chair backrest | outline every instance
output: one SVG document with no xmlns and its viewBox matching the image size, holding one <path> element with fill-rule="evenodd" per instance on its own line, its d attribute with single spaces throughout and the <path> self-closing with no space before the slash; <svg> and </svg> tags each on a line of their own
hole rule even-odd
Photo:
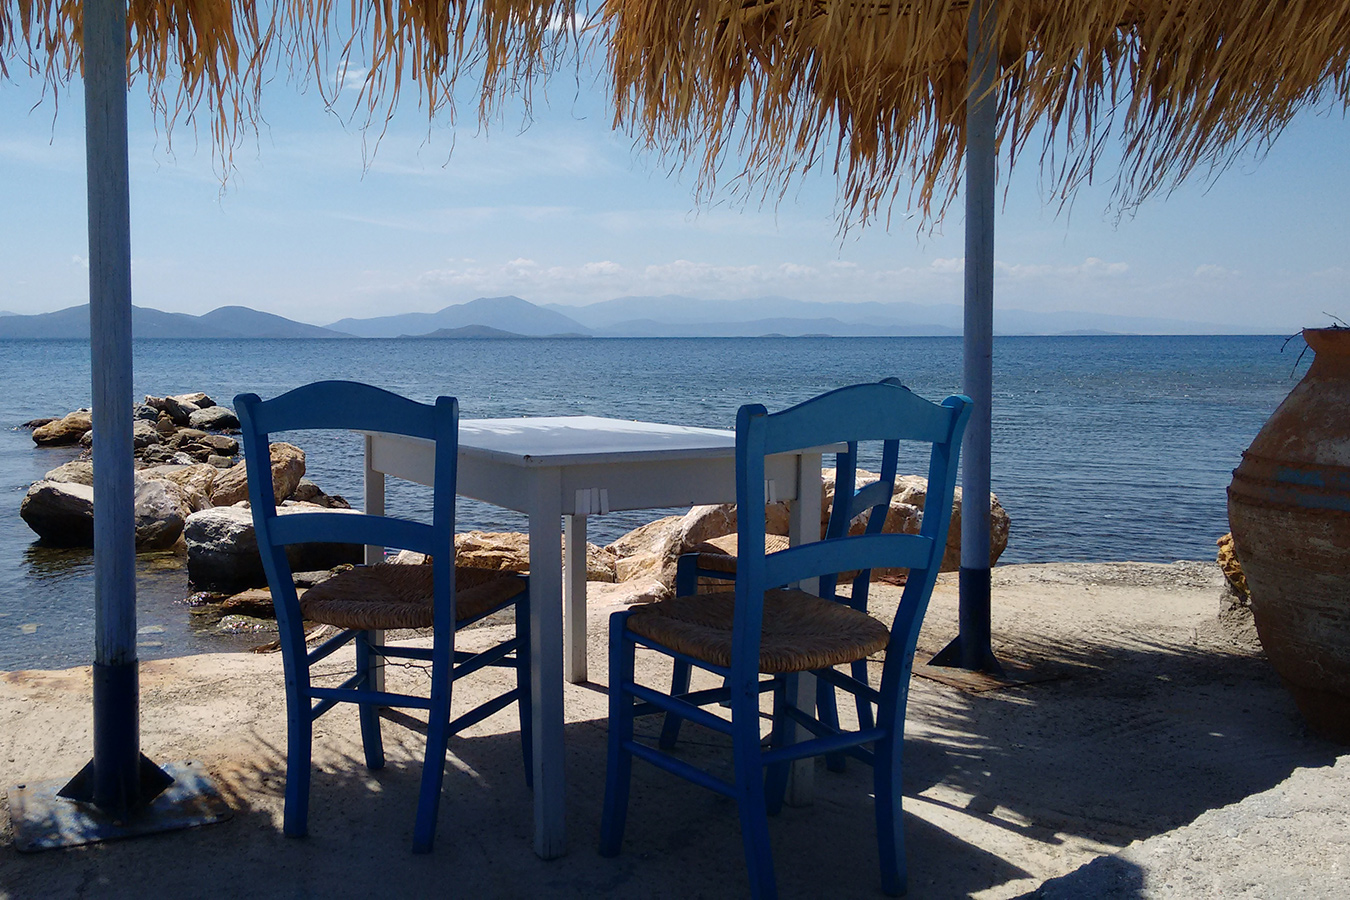
<svg viewBox="0 0 1350 900">
<path fill-rule="evenodd" d="M 944 554 L 957 473 L 960 445 L 972 403 L 964 396 L 952 395 L 938 405 L 919 397 L 893 379 L 841 388 L 772 415 L 759 403 L 741 406 L 737 419 L 738 556 L 732 670 L 749 677 L 758 665 L 764 590 L 823 576 L 828 580 L 843 572 L 884 568 L 908 568 L 910 572 L 899 611 L 892 626 L 892 649 L 899 640 L 909 656 Z M 833 510 L 825 538 L 771 554 L 765 554 L 765 457 L 773 454 L 842 444 L 849 448 L 839 457 L 845 471 L 837 473 L 835 500 L 848 508 Z M 929 444 L 928 493 L 919 534 L 881 534 L 891 490 L 900 442 Z M 856 468 L 856 444 L 862 441 L 883 441 L 883 479 L 856 495 L 851 489 Z M 849 536 L 847 524 L 862 508 L 874 510 L 866 532 Z"/>
<path fill-rule="evenodd" d="M 437 606 L 453 602 L 453 543 L 458 440 L 458 406 L 456 398 L 441 396 L 432 404 L 423 404 L 370 385 L 346 381 L 325 381 L 305 385 L 266 401 L 251 393 L 234 397 L 244 445 L 250 502 L 257 542 L 279 617 L 299 615 L 286 546 L 301 543 L 346 543 L 412 550 L 432 555 Z M 270 435 L 275 432 L 317 430 L 385 432 L 435 441 L 435 477 L 432 524 L 389 516 L 352 512 L 312 512 L 278 515 L 270 459 Z"/>
<path fill-rule="evenodd" d="M 834 498 L 824 536 L 828 539 L 847 535 L 855 519 L 868 512 L 868 517 L 863 534 L 881 534 L 887 518 L 898 472 L 900 439 L 894 438 L 882 441 L 881 465 L 877 480 L 856 488 L 859 457 L 858 441 L 847 442 L 847 449 L 836 454 Z M 865 611 L 871 574 L 870 568 L 854 574 L 849 601 L 854 608 Z M 827 597 L 835 595 L 837 576 L 832 573 L 820 576 L 820 594 Z M 897 378 L 887 378 L 881 382 L 905 388 Z"/>
</svg>

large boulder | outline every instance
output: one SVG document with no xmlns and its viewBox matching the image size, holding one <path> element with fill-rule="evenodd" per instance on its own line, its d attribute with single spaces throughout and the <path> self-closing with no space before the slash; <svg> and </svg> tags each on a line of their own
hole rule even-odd
<svg viewBox="0 0 1350 900">
<path fill-rule="evenodd" d="M 694 506 L 686 515 L 664 517 L 623 535 L 608 547 L 615 555 L 615 577 L 618 582 L 653 579 L 660 583 L 669 593 L 674 587 L 676 564 L 679 556 L 710 539 L 736 531 L 735 504 Z M 784 511 L 781 526 L 786 534 L 786 515 Z"/>
<path fill-rule="evenodd" d="M 163 399 L 163 411 L 169 415 L 174 425 L 181 427 L 188 426 L 191 414 L 201 409 L 197 404 L 180 397 L 169 396 Z"/>
<path fill-rule="evenodd" d="M 141 450 L 153 444 L 161 443 L 163 439 L 151 422 L 139 418 L 133 421 L 133 449 Z"/>
<path fill-rule="evenodd" d="M 47 472 L 42 480 L 65 483 L 71 483 L 92 486 L 93 482 L 93 465 L 92 460 L 84 459 L 75 459 Z"/>
<path fill-rule="evenodd" d="M 204 463 L 186 465 L 162 465 L 143 469 L 138 474 L 145 479 L 162 479 L 172 482 L 182 488 L 186 496 L 191 512 L 211 508 L 210 491 L 219 470 L 214 466 Z"/>
<path fill-rule="evenodd" d="M 57 546 L 93 546 L 93 486 L 69 482 L 43 481 L 33 483 L 20 505 L 20 515 L 32 530 L 46 543 Z"/>
<path fill-rule="evenodd" d="M 168 549 L 174 546 L 184 529 L 185 521 L 192 508 L 186 491 L 174 482 L 165 480 L 146 480 L 138 477 L 135 492 L 135 510 L 136 548 L 139 552 Z"/>
<path fill-rule="evenodd" d="M 222 431 L 228 429 L 237 429 L 241 426 L 238 418 L 232 410 L 222 406 L 212 406 L 192 412 L 189 416 L 188 425 L 192 428 L 207 431 Z"/>
<path fill-rule="evenodd" d="M 43 480 L 32 485 L 21 504 L 20 515 L 33 531 L 46 543 L 58 546 L 93 547 L 93 486 L 72 481 Z M 138 552 L 171 548 L 181 535 L 190 506 L 187 496 L 181 487 L 168 481 L 144 479 L 138 476 L 135 481 L 134 510 L 135 543 Z"/>
<path fill-rule="evenodd" d="M 277 442 L 271 444 L 269 449 L 275 501 L 279 503 L 293 494 L 305 472 L 305 455 L 303 450 L 287 443 Z M 211 502 L 216 506 L 229 506 L 248 498 L 248 488 L 246 464 L 241 462 L 216 476 L 210 495 Z"/>
<path fill-rule="evenodd" d="M 673 591 L 677 558 L 710 539 L 735 532 L 737 525 L 735 504 L 693 507 L 685 516 L 669 516 L 647 524 L 620 537 L 607 548 L 615 552 L 615 578 L 620 583 L 640 579 L 654 579 Z M 917 533 L 921 525 L 928 481 L 920 476 L 897 477 L 896 491 L 889 506 L 883 530 L 892 533 Z M 1007 546 L 1010 518 L 996 498 L 991 493 L 991 567 Z M 944 571 L 959 570 L 961 495 L 958 487 L 953 504 L 953 517 L 942 566 Z M 788 535 L 789 511 L 787 504 L 777 502 L 766 505 L 766 531 L 771 534 Z M 823 536 L 834 494 L 835 471 L 827 468 L 822 474 L 822 509 L 821 532 Z M 851 524 L 850 533 L 861 533 L 867 525 L 868 514 L 864 513 Z M 861 486 L 879 478 L 878 474 L 858 470 L 856 485 Z M 902 575 L 904 570 L 875 570 L 877 577 Z"/>
<path fill-rule="evenodd" d="M 456 565 L 516 573 L 529 572 L 529 539 L 527 535 L 510 532 L 488 532 L 473 531 L 455 535 Z M 615 581 L 615 554 L 609 549 L 587 543 L 587 581 L 611 583 Z"/>
<path fill-rule="evenodd" d="M 60 446 L 76 444 L 92 427 L 91 411 L 83 408 L 69 413 L 63 417 L 34 429 L 32 436 L 35 443 L 41 446 Z"/>
<path fill-rule="evenodd" d="M 897 476 L 895 491 L 888 509 L 883 531 L 889 533 L 918 533 L 922 523 L 928 485 L 926 477 L 915 475 Z M 991 545 L 989 565 L 993 566 L 1006 548 L 1010 529 L 1010 517 L 992 492 L 989 496 Z M 954 494 L 951 523 L 941 568 L 942 571 L 957 571 L 960 567 L 961 518 L 963 509 L 962 489 L 957 487 Z M 823 477 L 825 492 L 822 515 L 827 518 L 835 487 L 834 470 L 825 470 Z M 869 510 L 854 520 L 849 533 L 862 533 L 871 515 Z M 855 486 L 859 487 L 878 479 L 878 474 L 858 469 Z M 882 576 L 902 574 L 905 570 L 877 570 L 874 574 Z"/>
<path fill-rule="evenodd" d="M 184 532 L 187 549 L 188 580 L 194 590 L 234 592 L 266 584 L 250 510 L 242 507 L 223 507 L 200 511 L 188 516 Z M 287 554 L 294 572 L 329 569 L 342 564 L 363 562 L 364 546 L 349 544 L 301 544 L 288 547 Z M 314 511 L 332 511 L 306 504 L 294 504 L 278 508 L 281 515 L 305 514 Z"/>
</svg>

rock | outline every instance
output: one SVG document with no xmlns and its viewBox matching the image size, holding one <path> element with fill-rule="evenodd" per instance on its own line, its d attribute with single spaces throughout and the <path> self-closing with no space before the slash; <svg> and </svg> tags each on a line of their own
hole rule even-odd
<svg viewBox="0 0 1350 900">
<path fill-rule="evenodd" d="M 682 543 L 691 546 L 702 543 L 710 539 L 735 532 L 737 528 L 736 508 L 734 504 L 694 506 L 681 519 Z"/>
<path fill-rule="evenodd" d="M 142 470 L 139 474 L 145 479 L 163 479 L 174 483 L 183 489 L 192 512 L 211 508 L 210 491 L 219 470 L 213 466 L 205 464 L 190 464 L 153 467 Z"/>
<path fill-rule="evenodd" d="M 91 448 L 93 443 L 93 430 L 91 429 L 82 434 L 78 440 L 78 445 L 84 448 Z"/>
<path fill-rule="evenodd" d="M 193 393 L 179 394 L 165 399 L 172 399 L 181 403 L 192 403 L 200 409 L 204 409 L 213 407 L 217 404 L 208 395 L 203 392 L 195 392 Z"/>
<path fill-rule="evenodd" d="M 53 422 L 58 421 L 58 417 L 44 417 L 42 418 L 36 418 L 23 423 L 18 427 L 22 428 L 35 429 Z"/>
<path fill-rule="evenodd" d="M 456 565 L 488 569 L 506 572 L 529 572 L 529 543 L 527 535 L 509 532 L 474 532 L 455 535 Z M 587 543 L 587 581 L 615 582 L 615 558 L 612 551 L 594 544 Z"/>
<path fill-rule="evenodd" d="M 197 412 L 200 408 L 196 403 L 172 396 L 168 396 L 163 399 L 163 411 L 168 414 L 174 425 L 181 427 L 188 426 L 190 422 L 190 417 L 193 412 Z"/>
<path fill-rule="evenodd" d="M 240 447 L 239 443 L 235 438 L 222 434 L 205 434 L 197 439 L 197 443 L 209 448 L 217 454 L 224 456 L 233 456 L 238 454 Z"/>
<path fill-rule="evenodd" d="M 189 581 L 195 590 L 235 591 L 266 585 L 250 512 L 247 508 L 231 506 L 202 510 L 188 516 L 184 532 L 186 542 Z M 329 569 L 344 563 L 361 563 L 364 555 L 364 546 L 351 544 L 302 544 L 289 547 L 287 554 L 294 571 Z M 304 504 L 279 507 L 279 515 L 301 514 L 320 508 Z"/>
<path fill-rule="evenodd" d="M 191 428 L 218 431 L 228 429 L 238 429 L 241 425 L 233 410 L 220 406 L 212 406 L 192 412 L 189 417 L 188 423 Z"/>
<path fill-rule="evenodd" d="M 596 583 L 588 585 L 587 602 L 593 606 L 611 605 L 616 606 L 629 606 L 637 604 L 656 602 L 670 596 L 671 590 L 657 578 L 640 578 L 634 580 L 609 584 Z"/>
<path fill-rule="evenodd" d="M 152 425 L 158 421 L 160 411 L 156 407 L 146 404 L 141 404 L 134 410 L 134 419 L 147 421 Z"/>
<path fill-rule="evenodd" d="M 882 531 L 889 533 L 917 533 L 921 525 L 927 490 L 927 480 L 924 476 L 906 475 L 897 477 L 895 490 Z M 990 493 L 991 552 L 990 567 L 995 564 L 1007 545 L 1011 519 L 995 495 Z M 960 539 L 962 504 L 962 490 L 957 486 L 953 500 L 953 512 L 941 569 L 945 571 L 957 571 L 960 567 Z M 833 501 L 834 485 L 833 470 L 825 470 L 823 474 L 827 502 L 824 506 L 823 516 L 828 516 L 828 503 Z M 857 473 L 856 485 L 861 486 L 875 480 L 880 476 L 860 469 Z M 860 533 L 866 526 L 868 515 L 864 514 L 851 525 L 850 533 Z M 875 576 L 893 576 L 905 573 L 903 569 L 891 570 L 876 570 Z"/>
<path fill-rule="evenodd" d="M 151 480 L 137 479 L 135 494 L 135 513 L 136 547 L 138 552 L 167 549 L 174 545 L 183 531 L 185 520 L 192 510 L 186 491 L 174 482 L 159 479 Z"/>
<path fill-rule="evenodd" d="M 163 412 L 155 424 L 156 431 L 163 437 L 170 437 L 175 433 L 176 427 L 169 415 Z"/>
<path fill-rule="evenodd" d="M 277 503 L 292 495 L 305 472 L 305 458 L 303 450 L 286 443 L 271 443 L 270 450 L 274 496 Z M 217 475 L 210 496 L 212 503 L 217 506 L 227 506 L 248 498 L 247 472 L 245 463 L 241 462 Z"/>
<path fill-rule="evenodd" d="M 174 433 L 166 442 L 175 449 L 182 448 L 208 435 L 205 431 L 188 427 L 184 427 L 177 429 Z"/>
<path fill-rule="evenodd" d="M 324 493 L 318 485 L 306 478 L 302 478 L 291 496 L 293 500 L 312 503 L 327 508 L 351 509 L 350 504 L 340 496 L 330 496 Z"/>
<path fill-rule="evenodd" d="M 420 565 L 429 564 L 431 557 L 425 554 L 410 550 L 405 549 L 386 559 L 386 562 L 393 564 L 408 565 Z"/>
<path fill-rule="evenodd" d="M 278 623 L 273 619 L 256 618 L 249 616 L 232 614 L 222 617 L 215 627 L 219 633 L 232 635 L 247 634 L 270 634 L 278 632 Z"/>
<path fill-rule="evenodd" d="M 196 461 L 164 444 L 155 444 L 146 447 L 139 455 L 141 462 L 148 466 L 192 464 Z"/>
<path fill-rule="evenodd" d="M 78 484 L 92 486 L 93 482 L 93 467 L 92 460 L 77 459 L 66 463 L 44 474 L 43 480 L 57 482 Z"/>
<path fill-rule="evenodd" d="M 260 619 L 275 618 L 275 609 L 270 591 L 266 588 L 253 588 L 232 595 L 225 599 L 220 606 L 221 612 L 226 615 L 245 616 Z"/>
<path fill-rule="evenodd" d="M 32 436 L 35 443 L 41 446 L 59 446 L 76 444 L 84 434 L 90 431 L 92 427 L 91 411 L 83 408 L 69 413 L 65 416 L 34 429 Z"/>
<path fill-rule="evenodd" d="M 157 431 L 152 423 L 138 418 L 133 423 L 133 448 L 138 451 L 154 444 L 160 444 L 163 438 Z"/>
<path fill-rule="evenodd" d="M 684 516 L 667 516 L 626 533 L 607 547 L 616 555 L 615 576 L 617 582 L 626 582 L 640 578 L 656 578 L 668 586 L 673 585 L 673 567 L 680 550 L 680 533 Z M 666 568 L 671 570 L 667 579 Z"/>
<path fill-rule="evenodd" d="M 237 463 L 234 456 L 223 456 L 212 454 L 206 458 L 206 464 L 218 469 L 229 469 Z"/>
<path fill-rule="evenodd" d="M 93 546 L 93 488 L 89 485 L 44 480 L 37 482 L 30 487 L 20 506 L 20 516 L 44 542 L 57 546 Z"/>
</svg>

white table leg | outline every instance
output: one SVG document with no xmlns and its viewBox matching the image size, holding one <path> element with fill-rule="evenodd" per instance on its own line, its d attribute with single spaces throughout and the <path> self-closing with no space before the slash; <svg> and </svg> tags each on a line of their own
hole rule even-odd
<svg viewBox="0 0 1350 900">
<path fill-rule="evenodd" d="M 383 515 L 385 511 L 385 499 L 386 477 L 383 473 L 372 469 L 372 436 L 366 435 L 364 439 L 364 485 L 363 512 L 372 515 Z M 385 691 L 385 662 L 383 657 L 375 657 L 372 667 L 370 689 L 376 691 Z M 384 547 L 369 545 L 365 549 L 364 560 L 366 565 L 375 565 L 383 560 Z M 377 644 L 383 644 L 384 632 L 380 630 L 368 632 L 370 641 Z"/>
<path fill-rule="evenodd" d="M 799 463 L 796 489 L 797 499 L 792 503 L 789 524 L 789 542 L 794 545 L 820 540 L 821 512 L 821 454 L 804 454 L 799 457 Z M 810 805 L 814 799 L 814 757 L 795 761 L 791 766 L 785 802 L 793 806 Z M 804 672 L 797 678 L 796 696 L 787 699 L 804 712 L 813 714 L 816 691 L 816 677 Z M 819 593 L 818 579 L 811 579 L 801 583 L 798 588 L 811 593 Z M 801 726 L 792 725 L 795 730 L 793 741 L 802 741 L 810 737 Z"/>
<path fill-rule="evenodd" d="M 579 684 L 588 681 L 587 652 L 587 572 L 586 557 L 587 535 L 587 517 L 583 515 L 564 516 L 564 569 L 563 580 L 565 677 L 569 683 Z"/>
<path fill-rule="evenodd" d="M 531 681 L 533 744 L 533 784 L 535 807 L 535 853 L 548 860 L 566 854 L 564 797 L 565 793 L 563 725 L 563 647 L 560 470 L 542 467 L 529 473 L 530 634 L 532 661 Z"/>
</svg>

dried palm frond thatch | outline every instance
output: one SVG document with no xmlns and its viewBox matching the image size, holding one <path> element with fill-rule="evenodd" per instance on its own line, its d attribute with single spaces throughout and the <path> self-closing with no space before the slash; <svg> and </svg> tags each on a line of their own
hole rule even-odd
<svg viewBox="0 0 1350 900">
<path fill-rule="evenodd" d="M 256 123 L 262 85 L 280 69 L 300 77 L 313 77 L 324 100 L 331 103 L 345 86 L 360 85 L 354 110 L 364 107 L 368 122 L 390 114 L 397 105 L 405 79 L 415 80 L 425 113 L 453 112 L 454 89 L 461 75 L 472 70 L 481 116 L 487 117 L 506 93 L 520 92 L 528 104 L 530 85 L 574 36 L 575 0 L 352 0 L 346 5 L 329 0 L 128 0 L 128 52 L 130 79 L 143 78 L 166 126 L 193 120 L 203 102 L 209 113 L 213 142 L 227 160 L 243 129 Z M 81 71 L 82 0 L 0 0 L 0 77 L 16 64 L 43 78 L 56 91 Z"/>
<path fill-rule="evenodd" d="M 862 221 L 888 208 L 908 186 L 908 202 L 923 222 L 934 222 L 957 193 L 965 139 L 969 0 L 605 0 L 604 21 L 615 82 L 616 121 L 660 149 L 700 161 L 702 188 L 710 189 L 730 150 L 745 160 L 742 187 L 781 191 L 805 169 L 831 162 L 840 181 L 843 211 Z M 1028 144 L 1038 144 L 1047 187 L 1063 200 L 1090 177 L 1109 137 L 1122 146 L 1115 199 L 1123 208 L 1175 185 L 1198 168 L 1223 167 L 1239 153 L 1273 140 L 1299 109 L 1327 102 L 1350 108 L 1350 0 L 999 0 L 991 31 L 1000 63 L 997 91 L 1000 154 L 1010 166 Z"/>
</svg>

